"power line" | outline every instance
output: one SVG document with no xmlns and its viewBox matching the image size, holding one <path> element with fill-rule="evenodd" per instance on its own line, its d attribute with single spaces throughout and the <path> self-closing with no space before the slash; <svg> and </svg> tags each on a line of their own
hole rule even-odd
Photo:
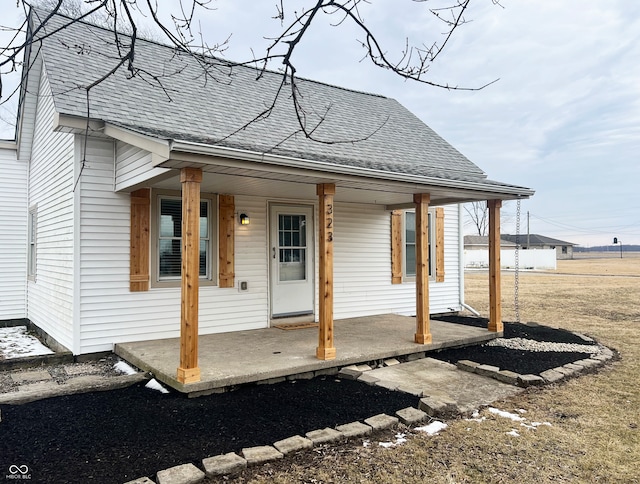
<svg viewBox="0 0 640 484">
<path fill-rule="evenodd" d="M 586 228 L 564 223 L 545 218 L 531 213 L 531 216 L 546 223 L 562 228 L 569 229 L 587 234 L 603 234 L 607 235 L 614 231 L 623 235 L 636 236 L 640 236 L 640 234 L 621 231 L 619 229 L 636 225 L 632 224 L 620 226 L 601 226 L 602 229 L 606 228 L 608 230 L 597 230 L 593 228 Z"/>
</svg>

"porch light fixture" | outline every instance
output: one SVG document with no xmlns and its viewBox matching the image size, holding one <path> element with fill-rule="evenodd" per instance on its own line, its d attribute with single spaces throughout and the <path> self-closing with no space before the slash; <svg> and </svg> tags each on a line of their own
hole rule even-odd
<svg viewBox="0 0 640 484">
<path fill-rule="evenodd" d="M 245 213 L 241 213 L 239 219 L 241 225 L 249 225 L 250 223 L 250 219 L 249 215 Z"/>
</svg>

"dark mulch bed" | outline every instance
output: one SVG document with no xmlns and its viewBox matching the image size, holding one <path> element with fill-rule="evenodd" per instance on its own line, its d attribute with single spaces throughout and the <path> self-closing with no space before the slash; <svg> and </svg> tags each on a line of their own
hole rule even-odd
<svg viewBox="0 0 640 484">
<path fill-rule="evenodd" d="M 190 462 L 199 464 L 203 458 L 229 452 L 238 452 L 244 447 L 264 445 L 318 428 L 333 427 L 382 413 L 393 415 L 397 410 L 418 404 L 416 397 L 352 381 L 329 378 L 317 378 L 312 380 L 243 387 L 234 392 L 192 399 L 175 394 L 162 394 L 139 386 L 120 390 L 54 398 L 17 406 L 1 405 L 2 419 L 0 426 L 0 478 L 4 478 L 10 465 L 28 465 L 32 476 L 31 482 L 72 483 L 120 483 L 143 476 L 153 476 L 159 470 Z"/>
<path fill-rule="evenodd" d="M 455 364 L 458 360 L 469 360 L 481 364 L 487 364 L 499 367 L 501 369 L 513 371 L 520 374 L 539 374 L 546 370 L 589 357 L 591 353 L 575 352 L 528 352 L 483 344 L 469 347 L 448 349 L 428 355 L 437 359 Z M 562 329 L 555 329 L 533 323 L 524 324 L 520 323 L 504 322 L 504 338 L 524 338 L 544 342 L 567 343 L 587 345 L 596 345 L 597 343 L 587 341 L 573 333 Z M 478 318 L 454 316 L 444 316 L 436 318 L 440 320 L 479 327 L 487 327 L 488 322 L 487 318 Z"/>
<path fill-rule="evenodd" d="M 17 406 L 1 405 L 0 440 L 0 479 L 8 475 L 8 467 L 27 465 L 31 473 L 31 482 L 120 483 L 143 476 L 154 476 L 157 471 L 189 462 L 199 465 L 203 458 L 229 452 L 238 452 L 244 447 L 270 444 L 278 440 L 317 429 L 364 419 L 380 413 L 394 414 L 399 409 L 416 405 L 416 397 L 356 382 L 328 377 L 282 384 L 246 386 L 233 392 L 190 400 L 175 393 L 166 395 L 138 386 L 120 390 L 54 398 Z M 444 350 L 430 356 L 454 363 L 460 359 L 467 359 L 522 373 L 538 374 L 542 371 L 587 357 L 586 353 L 532 353 L 481 345 L 458 349 Z M 505 338 L 521 337 L 541 341 L 588 344 L 568 331 L 550 329 L 543 326 L 505 323 Z M 452 322 L 486 327 L 487 319 L 447 317 L 441 319 Z"/>
</svg>

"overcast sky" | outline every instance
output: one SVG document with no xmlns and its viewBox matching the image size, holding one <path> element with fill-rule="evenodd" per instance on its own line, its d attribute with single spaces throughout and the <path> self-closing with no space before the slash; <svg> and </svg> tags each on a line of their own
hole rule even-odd
<svg viewBox="0 0 640 484">
<path fill-rule="evenodd" d="M 535 188 L 535 197 L 522 203 L 521 233 L 527 233 L 526 214 L 530 212 L 530 231 L 588 246 L 611 244 L 614 235 L 625 244 L 640 243 L 640 2 L 625 0 L 501 0 L 501 7 L 488 0 L 474 0 L 466 18 L 472 21 L 458 30 L 432 69 L 430 80 L 468 87 L 480 86 L 495 79 L 499 81 L 477 92 L 449 91 L 402 80 L 393 74 L 371 66 L 357 40 L 364 37 L 347 23 L 333 28 L 325 18 L 311 27 L 295 58 L 299 76 L 396 98 L 495 180 Z M 265 44 L 263 37 L 279 33 L 280 22 L 273 19 L 276 1 L 219 0 L 213 4 L 217 9 L 199 16 L 205 38 L 211 44 L 232 36 L 225 57 L 240 61 L 251 58 L 251 48 L 259 55 Z M 406 38 L 419 43 L 440 40 L 442 28 L 433 23 L 427 10 L 434 2 L 417 3 L 409 0 L 375 0 L 361 7 L 362 16 L 393 58 L 398 58 Z M 514 233 L 516 202 L 508 202 L 503 209 L 512 221 L 504 224 L 503 233 Z"/>
</svg>

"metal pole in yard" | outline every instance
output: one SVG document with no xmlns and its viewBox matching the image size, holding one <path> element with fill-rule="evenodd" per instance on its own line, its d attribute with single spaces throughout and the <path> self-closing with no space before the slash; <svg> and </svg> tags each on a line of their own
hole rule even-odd
<svg viewBox="0 0 640 484">
<path fill-rule="evenodd" d="M 620 258 L 623 258 L 623 248 L 621 240 L 616 237 L 614 237 L 613 242 L 614 245 L 619 244 L 620 246 Z"/>
</svg>

